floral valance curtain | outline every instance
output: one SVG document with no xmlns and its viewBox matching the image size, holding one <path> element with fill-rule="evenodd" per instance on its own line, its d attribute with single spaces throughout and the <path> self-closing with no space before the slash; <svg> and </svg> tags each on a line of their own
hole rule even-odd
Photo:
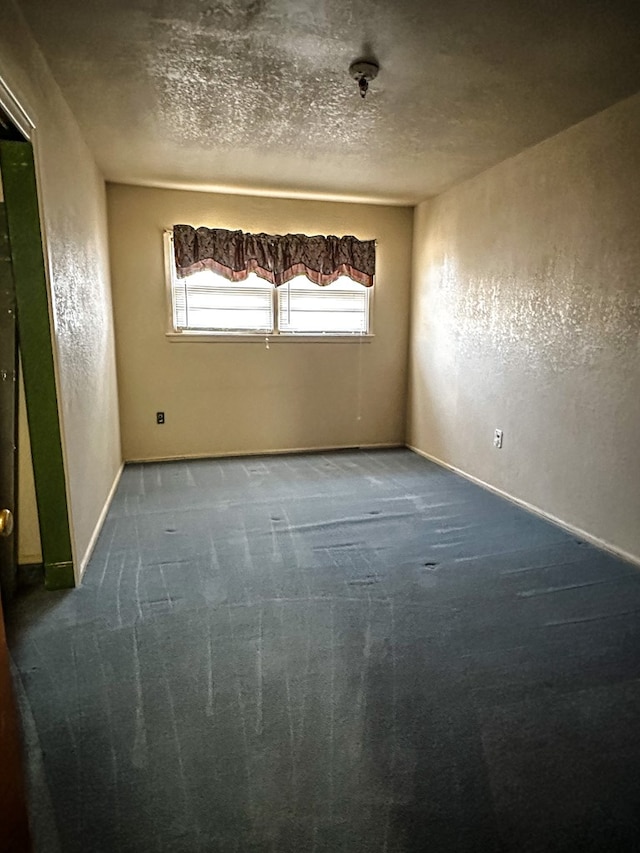
<svg viewBox="0 0 640 853">
<path fill-rule="evenodd" d="M 275 235 L 257 234 L 201 227 L 196 229 L 187 225 L 175 225 L 173 229 L 175 261 L 178 275 L 184 277 L 202 270 L 211 270 L 232 281 L 242 281 L 252 272 L 278 286 L 299 275 L 305 275 L 316 284 L 323 286 L 330 284 L 343 275 L 367 287 L 373 285 L 375 269 L 375 240 L 361 241 L 352 236 L 308 236 L 300 234 Z"/>
</svg>

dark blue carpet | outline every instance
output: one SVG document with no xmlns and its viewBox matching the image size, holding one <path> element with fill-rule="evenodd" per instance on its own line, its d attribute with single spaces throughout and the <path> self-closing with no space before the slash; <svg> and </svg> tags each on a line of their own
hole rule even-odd
<svg viewBox="0 0 640 853">
<path fill-rule="evenodd" d="M 28 750 L 34 835 L 42 853 L 145 851 L 245 853 L 464 853 L 468 851 L 640 851 L 640 571 L 405 450 L 128 465 L 80 590 L 58 593 L 34 589 L 15 601 L 8 624 Z"/>
</svg>

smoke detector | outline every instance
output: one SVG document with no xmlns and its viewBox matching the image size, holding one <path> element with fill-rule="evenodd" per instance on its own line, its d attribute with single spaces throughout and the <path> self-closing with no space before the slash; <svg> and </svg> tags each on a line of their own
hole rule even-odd
<svg viewBox="0 0 640 853">
<path fill-rule="evenodd" d="M 349 68 L 349 72 L 352 78 L 355 79 L 358 85 L 361 97 L 365 98 L 369 85 L 370 81 L 376 78 L 379 70 L 379 66 L 375 61 L 369 60 L 359 60 L 352 63 Z"/>
</svg>

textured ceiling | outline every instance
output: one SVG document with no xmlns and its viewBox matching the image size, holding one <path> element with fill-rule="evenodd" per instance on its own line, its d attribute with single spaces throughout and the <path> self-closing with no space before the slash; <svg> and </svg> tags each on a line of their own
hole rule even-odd
<svg viewBox="0 0 640 853">
<path fill-rule="evenodd" d="M 122 182 L 414 203 L 438 192 L 640 90 L 640 1 L 601 0 L 327 0 L 22 0 L 20 5 L 107 179 Z M 363 101 L 348 73 L 349 63 L 367 53 L 376 57 L 382 69 Z"/>
</svg>

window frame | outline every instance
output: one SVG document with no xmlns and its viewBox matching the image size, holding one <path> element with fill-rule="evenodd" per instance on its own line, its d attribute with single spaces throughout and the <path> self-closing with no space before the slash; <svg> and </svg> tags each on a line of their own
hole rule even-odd
<svg viewBox="0 0 640 853">
<path fill-rule="evenodd" d="M 365 288 L 367 292 L 367 321 L 366 332 L 281 332 L 278 328 L 278 288 L 272 286 L 271 294 L 275 329 L 268 333 L 252 331 L 214 330 L 184 330 L 176 329 L 174 323 L 173 282 L 176 274 L 172 230 L 167 229 L 163 232 L 164 244 L 166 336 L 170 341 L 199 342 L 209 342 L 282 343 L 287 342 L 310 343 L 354 343 L 373 340 L 374 336 L 373 327 L 374 287 Z"/>
</svg>

